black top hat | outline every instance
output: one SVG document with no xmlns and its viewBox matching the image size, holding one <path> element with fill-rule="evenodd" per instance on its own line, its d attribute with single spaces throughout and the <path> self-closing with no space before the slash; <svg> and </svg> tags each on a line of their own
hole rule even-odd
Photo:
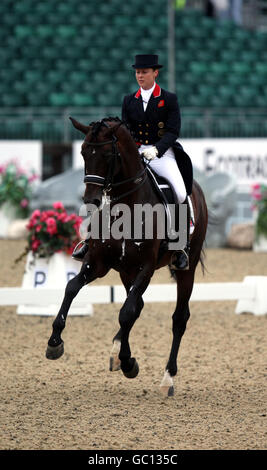
<svg viewBox="0 0 267 470">
<path fill-rule="evenodd" d="M 158 69 L 163 67 L 163 66 L 158 64 L 158 55 L 148 54 L 144 54 L 146 55 L 136 55 L 135 58 L 135 64 L 132 65 L 132 67 L 136 69 L 153 68 Z"/>
</svg>

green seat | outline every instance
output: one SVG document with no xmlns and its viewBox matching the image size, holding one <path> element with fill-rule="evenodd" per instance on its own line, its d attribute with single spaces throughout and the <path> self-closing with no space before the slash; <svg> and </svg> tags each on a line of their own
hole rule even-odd
<svg viewBox="0 0 267 470">
<path fill-rule="evenodd" d="M 115 27 L 119 27 L 132 26 L 132 18 L 129 16 L 120 15 L 116 15 L 114 19 L 114 25 Z"/>
<path fill-rule="evenodd" d="M 233 73 L 235 74 L 242 75 L 246 75 L 246 76 L 250 74 L 251 72 L 251 68 L 250 64 L 243 62 L 234 62 L 231 68 Z"/>
<path fill-rule="evenodd" d="M 224 75 L 228 74 L 229 70 L 229 67 L 227 63 L 223 62 L 212 62 L 210 65 L 210 73 L 211 73 L 218 76 L 218 77 L 222 77 Z"/>
<path fill-rule="evenodd" d="M 13 89 L 15 92 L 16 93 L 21 94 L 25 94 L 32 90 L 32 85 L 27 83 L 22 80 L 19 80 L 13 83 Z"/>
<path fill-rule="evenodd" d="M 226 82 L 231 86 L 236 87 L 240 86 L 240 85 L 248 80 L 248 79 L 246 76 L 246 75 L 241 76 L 237 74 L 233 73 L 229 73 L 227 77 L 227 78 Z"/>
<path fill-rule="evenodd" d="M 219 96 L 223 98 L 223 99 L 230 100 L 232 99 L 236 92 L 235 88 L 231 86 L 223 84 L 224 85 L 220 85 L 217 89 L 217 94 L 218 92 Z M 215 93 L 213 94 L 216 94 L 216 90 L 214 90 Z"/>
<path fill-rule="evenodd" d="M 87 73 L 84 71 L 78 71 L 74 70 L 76 71 L 71 72 L 68 76 L 69 81 L 76 85 L 82 84 L 88 80 L 89 80 L 88 73 Z"/>
<path fill-rule="evenodd" d="M 34 84 L 37 82 L 43 81 L 43 75 L 42 71 L 34 70 L 26 70 L 24 74 L 24 78 L 25 82 L 29 83 Z"/>
<path fill-rule="evenodd" d="M 99 93 L 96 97 L 96 104 L 100 106 L 118 106 L 118 103 L 114 94 L 113 95 L 105 93 Z"/>
<path fill-rule="evenodd" d="M 23 2 L 11 2 L 14 4 L 12 5 L 14 13 L 19 15 L 23 15 L 28 12 L 31 11 L 32 7 L 32 1 L 30 0 L 23 0 Z"/>
<path fill-rule="evenodd" d="M 61 107 L 64 106 L 69 106 L 71 103 L 71 98 L 68 94 L 58 92 L 60 93 L 51 93 L 48 100 L 50 105 L 55 106 Z"/>
<path fill-rule="evenodd" d="M 26 59 L 12 59 L 10 62 L 10 66 L 14 73 L 18 74 L 22 73 L 27 69 L 31 67 L 31 61 Z"/>
<path fill-rule="evenodd" d="M 220 57 L 223 63 L 224 62 L 229 64 L 230 67 L 230 64 L 238 60 L 240 60 L 240 54 L 241 54 L 240 50 L 224 49 L 220 51 Z"/>
<path fill-rule="evenodd" d="M 48 97 L 48 95 L 42 91 L 41 91 L 33 90 L 35 91 L 28 92 L 26 96 L 27 104 L 29 106 L 39 107 L 40 106 L 49 106 Z"/>
<path fill-rule="evenodd" d="M 70 71 L 74 70 L 75 67 L 77 67 L 77 61 L 73 62 L 70 60 L 66 61 L 66 59 L 64 58 L 59 58 L 56 63 L 56 65 L 57 71 L 65 74 L 64 76 L 66 80 L 67 76 L 66 73 L 70 72 Z M 81 68 L 79 67 L 78 67 L 79 69 Z"/>
<path fill-rule="evenodd" d="M 241 59 L 243 62 L 251 64 L 255 63 L 259 60 L 259 56 L 256 51 L 251 51 L 246 49 L 242 51 L 241 50 L 239 56 L 239 60 Z"/>
<path fill-rule="evenodd" d="M 31 25 L 17 25 L 14 30 L 16 38 L 23 39 L 26 37 L 35 35 L 35 28 Z"/>
<path fill-rule="evenodd" d="M 250 76 L 248 78 L 248 83 L 255 87 L 261 87 L 265 88 L 266 86 L 266 78 L 264 75 L 256 74 L 250 74 Z"/>
<path fill-rule="evenodd" d="M 43 48 L 42 46 L 41 53 L 42 57 L 46 60 L 50 60 L 54 61 L 61 57 L 62 56 L 62 52 L 55 47 L 53 46 L 44 46 Z"/>
<path fill-rule="evenodd" d="M 257 87 L 250 86 L 246 85 L 241 85 L 243 86 L 240 86 L 239 90 L 238 90 L 241 95 L 249 99 L 253 100 L 258 95 L 258 91 Z"/>
<path fill-rule="evenodd" d="M 211 98 L 211 106 L 214 107 L 222 108 L 229 107 L 230 104 L 232 104 L 230 98 L 220 94 L 214 94 Z"/>
<path fill-rule="evenodd" d="M 51 70 L 47 72 L 47 78 L 48 82 L 52 85 L 59 84 L 64 81 L 66 77 L 62 71 L 55 70 Z"/>
<path fill-rule="evenodd" d="M 82 58 L 77 61 L 77 69 L 82 72 L 90 73 L 91 71 L 95 69 L 95 65 L 92 61 L 92 60 L 86 58 Z"/>
<path fill-rule="evenodd" d="M 41 1 L 43 2 L 38 2 L 34 4 L 34 10 L 39 14 L 46 15 L 49 13 L 54 13 L 55 15 L 55 7 L 53 2 L 45 1 L 47 2 Z M 32 5 L 31 8 L 33 7 Z"/>
<path fill-rule="evenodd" d="M 20 19 L 19 15 L 15 14 L 14 13 L 9 11 L 10 12 L 3 13 L 2 17 L 1 18 L 1 22 L 2 23 L 5 25 L 10 27 L 14 27 L 16 25 L 20 23 Z M 2 26 L 2 24 L 1 24 L 1 28 Z"/>
<path fill-rule="evenodd" d="M 36 36 L 40 38 L 45 39 L 52 37 L 55 33 L 55 29 L 52 25 L 46 24 L 36 25 Z"/>
<path fill-rule="evenodd" d="M 234 97 L 233 101 L 235 106 L 240 107 L 251 107 L 255 106 L 255 102 L 254 99 L 251 98 L 251 96 L 237 93 Z"/>
<path fill-rule="evenodd" d="M 216 61 L 217 57 L 216 53 L 213 51 L 206 49 L 195 50 L 195 57 L 197 61 L 202 62 L 210 63 Z M 188 56 L 187 54 L 187 58 L 188 60 Z"/>
<path fill-rule="evenodd" d="M 56 34 L 67 39 L 71 38 L 75 36 L 78 34 L 77 29 L 75 26 L 69 25 L 60 25 L 56 27 Z"/>
<path fill-rule="evenodd" d="M 255 106 L 255 105 L 260 108 L 264 108 L 262 109 L 266 111 L 267 105 L 267 95 L 259 94 L 261 95 L 257 95 L 255 99 L 255 103 L 253 103 L 253 106 Z"/>
<path fill-rule="evenodd" d="M 204 96 L 203 96 L 193 93 L 192 92 L 190 96 L 187 96 L 187 102 L 189 106 L 202 107 L 206 107 L 207 103 L 207 98 Z"/>
<path fill-rule="evenodd" d="M 217 87 L 209 85 L 205 83 L 203 85 L 203 83 L 198 86 L 198 94 L 203 98 L 209 101 L 210 103 L 211 97 L 218 92 L 217 89 Z M 188 90 L 188 93 L 190 93 L 190 90 Z M 192 91 L 191 92 L 192 94 Z"/>
<path fill-rule="evenodd" d="M 75 106 L 91 106 L 95 104 L 93 97 L 87 94 L 79 93 L 74 93 L 74 94 L 72 97 L 72 104 Z"/>
<path fill-rule="evenodd" d="M 264 76 L 267 77 L 267 63 L 265 62 L 259 62 L 255 64 L 255 69 L 256 73 L 262 75 L 260 76 Z"/>
</svg>

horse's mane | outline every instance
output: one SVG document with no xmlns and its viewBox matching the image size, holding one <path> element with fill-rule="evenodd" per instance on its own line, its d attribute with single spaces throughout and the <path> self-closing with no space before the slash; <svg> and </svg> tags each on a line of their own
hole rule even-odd
<svg viewBox="0 0 267 470">
<path fill-rule="evenodd" d="M 114 122 L 118 123 L 120 122 L 124 124 L 126 124 L 118 117 L 108 117 L 101 119 L 102 120 L 92 122 L 89 124 L 92 129 L 92 136 L 96 137 L 100 129 L 105 122 Z"/>
</svg>

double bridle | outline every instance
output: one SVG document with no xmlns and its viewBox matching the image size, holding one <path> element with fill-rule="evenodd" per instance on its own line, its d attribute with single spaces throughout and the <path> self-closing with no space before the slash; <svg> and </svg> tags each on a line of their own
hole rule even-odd
<svg viewBox="0 0 267 470">
<path fill-rule="evenodd" d="M 84 142 L 87 146 L 96 147 L 100 147 L 106 145 L 112 145 L 111 158 L 111 162 L 108 168 L 107 176 L 105 177 L 100 176 L 96 175 L 85 174 L 84 179 L 84 183 L 88 183 L 100 186 L 103 188 L 102 191 L 105 196 L 114 188 L 118 187 L 124 184 L 133 182 L 136 186 L 132 189 L 116 197 L 112 197 L 110 198 L 112 202 L 117 201 L 130 194 L 134 192 L 138 189 L 145 183 L 147 176 L 146 167 L 143 169 L 136 175 L 134 177 L 128 178 L 122 181 L 114 183 L 114 175 L 116 159 L 121 157 L 117 147 L 118 138 L 114 135 L 112 135 L 112 139 L 107 141 L 99 142 L 92 142 L 85 139 Z M 99 127 L 103 125 L 110 128 L 104 120 L 103 120 L 98 123 Z M 122 120 L 116 130 L 123 124 Z M 94 151 L 91 153 L 95 153 Z"/>
</svg>

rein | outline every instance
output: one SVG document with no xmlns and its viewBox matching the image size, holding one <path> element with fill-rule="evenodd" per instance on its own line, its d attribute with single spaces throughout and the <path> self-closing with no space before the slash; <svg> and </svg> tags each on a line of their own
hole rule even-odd
<svg viewBox="0 0 267 470">
<path fill-rule="evenodd" d="M 120 156 L 120 154 L 117 148 L 117 143 L 118 139 L 114 134 L 111 140 L 100 142 L 92 142 L 85 139 L 84 141 L 88 146 L 95 147 L 100 147 L 106 145 L 112 145 L 112 154 L 111 152 L 112 159 L 111 163 L 108 169 L 108 173 L 106 177 L 102 177 L 97 175 L 92 175 L 86 174 L 84 177 L 84 183 L 88 183 L 104 187 L 103 188 L 103 194 L 107 195 L 112 189 L 125 184 L 133 182 L 136 184 L 140 182 L 140 184 L 132 189 L 116 197 L 111 197 L 111 202 L 114 202 L 134 192 L 142 186 L 145 182 L 147 178 L 146 167 L 143 169 L 135 176 L 116 183 L 113 182 L 114 177 L 114 173 L 116 158 Z M 101 123 L 109 128 L 109 127 L 102 119 Z M 118 127 L 123 124 L 122 120 Z"/>
</svg>

